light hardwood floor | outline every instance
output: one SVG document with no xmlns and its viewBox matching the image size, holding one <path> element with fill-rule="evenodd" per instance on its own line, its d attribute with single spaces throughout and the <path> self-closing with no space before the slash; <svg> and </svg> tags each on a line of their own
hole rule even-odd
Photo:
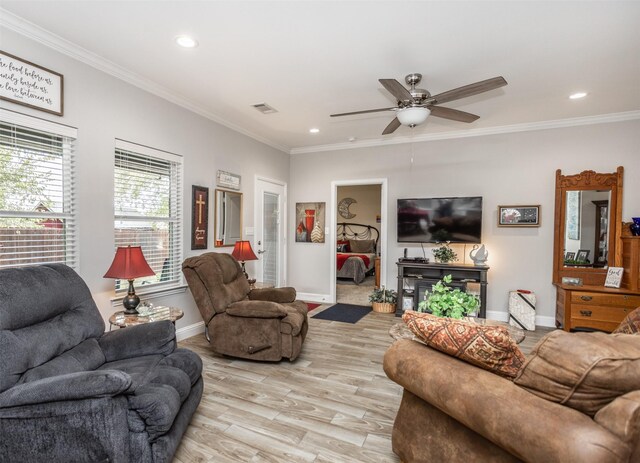
<svg viewBox="0 0 640 463">
<path fill-rule="evenodd" d="M 401 320 L 392 315 L 371 313 L 355 324 L 310 319 L 310 329 L 301 354 L 295 362 L 261 363 L 223 357 L 212 353 L 203 335 L 183 340 L 180 345 L 196 351 L 203 359 L 205 384 L 203 398 L 177 451 L 174 463 L 207 462 L 213 463 L 240 462 L 299 462 L 333 463 L 400 462 L 391 450 L 391 431 L 403 389 L 388 379 L 382 369 L 382 356 L 392 341 L 388 334 L 389 327 Z M 525 354 L 550 329 L 541 329 L 529 334 L 521 346 Z M 313 315 L 329 306 L 324 305 L 309 314 Z"/>
</svg>

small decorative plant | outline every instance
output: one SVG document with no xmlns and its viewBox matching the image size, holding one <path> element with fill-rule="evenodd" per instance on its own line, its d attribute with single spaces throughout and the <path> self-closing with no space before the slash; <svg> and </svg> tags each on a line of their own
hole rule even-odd
<svg viewBox="0 0 640 463">
<path fill-rule="evenodd" d="M 372 293 L 369 297 L 369 299 L 372 303 L 372 308 L 374 312 L 385 313 L 389 314 L 395 312 L 396 305 L 397 299 L 397 292 L 393 290 L 389 290 L 384 287 L 374 289 Z"/>
<path fill-rule="evenodd" d="M 397 291 L 387 289 L 383 286 L 380 288 L 375 288 L 369 297 L 370 302 L 375 303 L 390 303 L 395 304 L 397 301 Z"/>
<path fill-rule="evenodd" d="M 432 250 L 434 257 L 437 262 L 444 263 L 448 263 L 457 260 L 457 255 L 450 246 L 450 242 L 448 241 L 439 247 Z"/>
<path fill-rule="evenodd" d="M 440 281 L 433 285 L 431 294 L 424 300 L 418 304 L 418 312 L 430 312 L 436 316 L 460 319 L 467 315 L 476 311 L 479 306 L 479 300 L 477 296 L 464 292 L 457 288 L 453 290 L 449 285 L 452 280 L 452 275 L 447 275 Z"/>
</svg>

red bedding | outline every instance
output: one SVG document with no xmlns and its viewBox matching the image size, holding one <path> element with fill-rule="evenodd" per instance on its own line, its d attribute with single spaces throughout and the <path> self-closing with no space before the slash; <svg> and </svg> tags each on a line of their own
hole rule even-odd
<svg viewBox="0 0 640 463">
<path fill-rule="evenodd" d="M 365 255 L 357 254 L 349 254 L 337 253 L 337 270 L 341 270 L 344 264 L 348 258 L 353 257 L 358 257 L 362 259 L 364 263 L 366 268 L 368 268 L 370 263 L 369 257 Z"/>
</svg>

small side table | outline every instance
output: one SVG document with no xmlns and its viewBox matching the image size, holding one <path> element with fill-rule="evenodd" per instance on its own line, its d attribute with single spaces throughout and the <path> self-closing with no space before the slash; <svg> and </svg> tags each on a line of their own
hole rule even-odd
<svg viewBox="0 0 640 463">
<path fill-rule="evenodd" d="M 183 310 L 178 308 L 158 306 L 142 314 L 134 314 L 132 315 L 126 314 L 122 311 L 115 312 L 109 319 L 110 331 L 113 326 L 117 326 L 120 328 L 148 323 L 156 321 L 169 320 L 175 324 L 175 322 L 185 316 Z"/>
</svg>

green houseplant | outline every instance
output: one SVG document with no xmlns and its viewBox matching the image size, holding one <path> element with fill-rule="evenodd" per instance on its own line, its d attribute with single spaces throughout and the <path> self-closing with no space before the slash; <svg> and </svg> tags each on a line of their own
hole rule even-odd
<svg viewBox="0 0 640 463">
<path fill-rule="evenodd" d="M 395 312 L 395 310 L 397 299 L 397 292 L 393 290 L 388 290 L 383 286 L 380 288 L 375 288 L 371 294 L 370 293 L 369 299 L 372 304 L 373 311 L 378 312 L 387 313 L 391 313 Z"/>
<path fill-rule="evenodd" d="M 447 242 L 436 248 L 432 250 L 435 260 L 440 263 L 448 263 L 457 260 L 457 255 L 450 246 L 450 242 L 448 240 Z"/>
<path fill-rule="evenodd" d="M 418 312 L 430 312 L 436 316 L 454 318 L 460 319 L 467 315 L 476 311 L 479 306 L 479 300 L 477 296 L 464 292 L 457 288 L 453 290 L 449 285 L 452 280 L 452 275 L 446 275 L 442 280 L 433 285 L 431 294 L 424 300 L 418 304 Z"/>
</svg>

